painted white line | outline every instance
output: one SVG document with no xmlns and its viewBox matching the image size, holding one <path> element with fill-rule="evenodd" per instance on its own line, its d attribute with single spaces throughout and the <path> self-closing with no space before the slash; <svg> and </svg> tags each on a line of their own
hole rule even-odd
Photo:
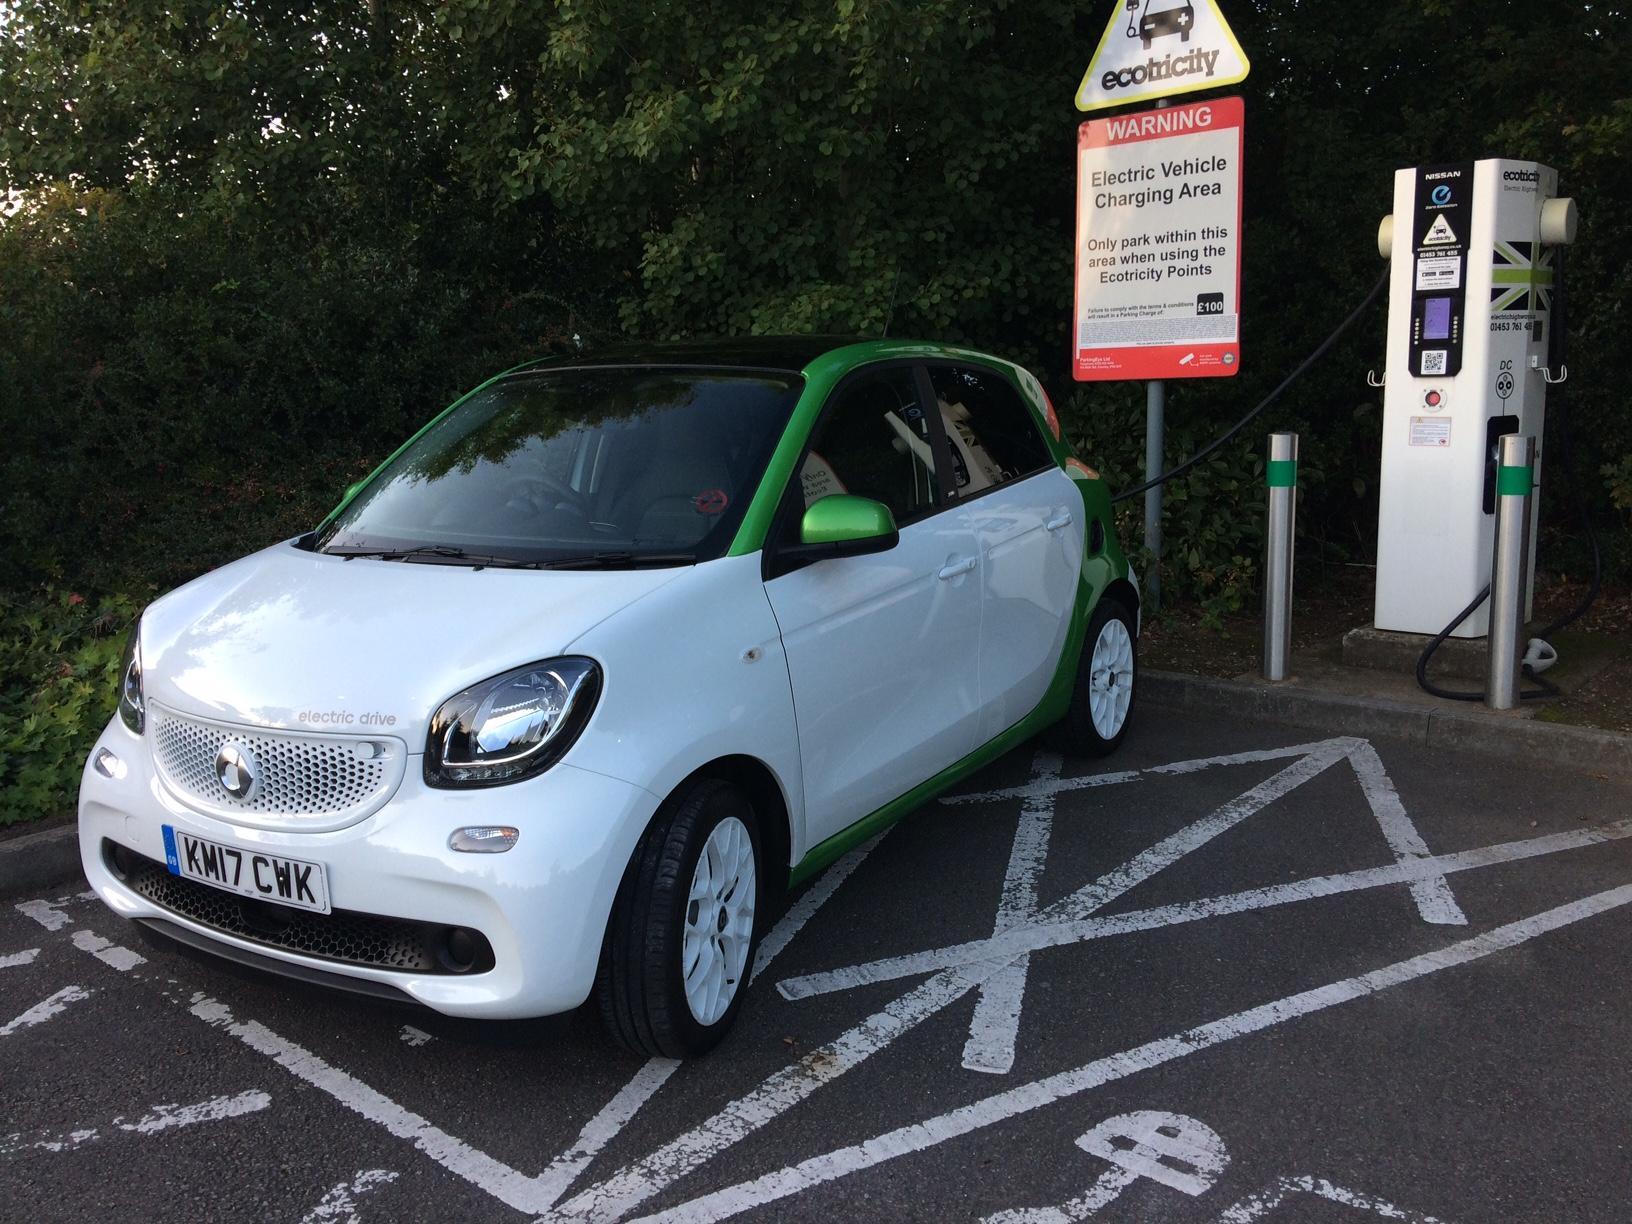
<svg viewBox="0 0 1632 1224">
<path fill-rule="evenodd" d="M 798 898 L 761 942 L 756 955 L 753 977 L 764 973 L 775 958 L 789 945 L 815 913 L 820 910 L 887 834 L 887 830 L 852 849 L 825 871 L 811 887 Z"/>
<path fill-rule="evenodd" d="M 927 974 L 958 965 L 971 965 L 1083 941 L 1150 930 L 1215 917 L 1250 912 L 1303 901 L 1434 878 L 1602 844 L 1632 837 L 1632 819 L 1590 829 L 1576 830 L 1331 875 L 1317 877 L 1208 898 L 1072 922 L 1042 921 L 994 937 L 786 980 L 778 984 L 779 991 L 789 1000 Z"/>
<path fill-rule="evenodd" d="M 1632 885 L 1623 885 L 1499 927 L 1451 945 L 1374 970 L 1259 1005 L 989 1097 L 925 1121 L 886 1132 L 858 1144 L 825 1153 L 767 1175 L 714 1192 L 645 1219 L 672 1224 L 717 1221 L 993 1125 L 1121 1079 L 1293 1020 L 1507 950 L 1550 932 L 1632 903 Z"/>
<path fill-rule="evenodd" d="M 355 1199 L 396 1180 L 399 1175 L 393 1171 L 376 1169 L 358 1172 L 351 1181 L 339 1183 L 326 1192 L 322 1199 L 302 1219 L 301 1224 L 359 1224 L 360 1220 Z"/>
<path fill-rule="evenodd" d="M 74 1150 L 101 1137 L 98 1128 L 76 1130 L 60 1134 L 41 1132 L 37 1138 L 26 1140 L 21 1132 L 0 1136 L 0 1157 L 8 1157 L 19 1153 L 39 1151 L 58 1153 Z"/>
<path fill-rule="evenodd" d="M 232 1118 L 266 1109 L 270 1103 L 269 1094 L 259 1090 L 249 1090 L 230 1097 L 224 1096 L 189 1105 L 162 1104 L 153 1106 L 148 1114 L 132 1123 L 116 1117 L 111 1124 L 111 1129 L 134 1134 L 151 1135 L 179 1127 Z M 98 1127 L 71 1131 L 60 1135 L 44 1134 L 26 1141 L 19 1132 L 0 1138 L 0 1157 L 23 1151 L 66 1152 L 103 1138 L 103 1133 Z"/>
<path fill-rule="evenodd" d="M 649 1060 L 606 1106 L 586 1124 L 575 1143 L 557 1157 L 540 1178 L 541 1188 L 551 1206 L 570 1189 L 575 1180 L 616 1134 L 680 1067 L 678 1062 L 656 1058 Z M 888 833 L 888 829 L 848 852 L 832 865 L 789 908 L 759 944 L 752 975 L 758 977 L 789 946 L 805 925 L 833 896 Z"/>
<path fill-rule="evenodd" d="M 434 1039 L 432 1035 L 411 1025 L 402 1025 L 399 1036 L 400 1040 L 411 1047 L 421 1047 Z"/>
<path fill-rule="evenodd" d="M 126 972 L 139 965 L 146 963 L 146 958 L 131 950 L 115 944 L 89 930 L 81 928 L 74 931 L 70 939 L 77 948 L 91 954 L 104 963 L 121 972 Z"/>
<path fill-rule="evenodd" d="M 1114 771 L 1043 782 L 1034 777 L 1025 784 L 988 791 L 957 794 L 942 797 L 938 802 L 949 805 L 979 804 L 1015 798 L 1026 799 L 1077 790 L 1137 781 L 1148 775 L 1181 775 L 1221 766 L 1266 762 L 1307 755 L 1332 743 L 1350 744 L 1361 742 L 1350 737 L 1339 737 L 1334 740 L 1324 740 L 1271 749 L 1250 751 L 1174 762 L 1138 770 Z"/>
<path fill-rule="evenodd" d="M 560 1206 L 563 1215 L 595 1221 L 614 1221 L 766 1124 L 1006 968 L 1013 956 L 949 967 L 794 1064 L 779 1071 L 687 1133 Z M 1327 740 L 1261 783 L 1042 912 L 1041 918 L 1051 921 L 1079 920 L 1345 757 L 1352 739 Z"/>
<path fill-rule="evenodd" d="M 1364 794 L 1388 844 L 1399 861 L 1430 858 L 1429 849 L 1406 811 L 1394 785 L 1377 753 L 1370 743 L 1360 740 L 1349 753 L 1350 761 Z M 1436 924 L 1467 925 L 1468 919 L 1456 901 L 1445 878 L 1441 876 L 1416 880 L 1409 888 L 1423 921 Z"/>
<path fill-rule="evenodd" d="M 968 1070 L 1006 1075 L 1013 1067 L 1030 961 L 1025 955 L 985 982 L 980 989 L 961 1063 Z M 1047 859 L 1055 806 L 1053 793 L 1033 793 L 1023 801 L 998 906 L 994 935 L 1013 927 L 1027 925 L 1036 918 L 1039 907 L 1037 882 Z M 1040 750 L 1033 762 L 1033 780 L 1044 784 L 1058 779 L 1063 763 L 1060 755 Z"/>
<path fill-rule="evenodd" d="M 47 930 L 55 931 L 69 924 L 72 920 L 52 903 L 44 900 L 38 899 L 17 903 L 14 908 L 20 913 L 36 922 Z"/>
<path fill-rule="evenodd" d="M 751 1091 L 726 1105 L 707 1121 L 607 1179 L 583 1191 L 556 1209 L 559 1217 L 611 1222 L 765 1125 L 967 993 L 1003 967 L 1004 961 L 984 965 L 954 968 L 937 975 L 829 1043 L 766 1078 Z"/>
<path fill-rule="evenodd" d="M 32 963 L 39 953 L 40 948 L 31 948 L 15 953 L 0 957 L 0 969 L 22 966 Z"/>
<path fill-rule="evenodd" d="M 263 1110 L 269 1106 L 271 1099 L 268 1093 L 260 1090 L 247 1090 L 234 1096 L 220 1096 L 190 1105 L 163 1104 L 154 1106 L 147 1115 L 132 1124 L 116 1120 L 116 1125 L 123 1131 L 145 1134 L 151 1134 L 178 1127 L 228 1119 Z"/>
<path fill-rule="evenodd" d="M 579 1175 L 681 1065 L 677 1060 L 651 1059 L 636 1074 L 583 1129 L 575 1143 L 555 1159 L 539 1180 L 541 1188 L 553 1205 L 568 1190 Z"/>
<path fill-rule="evenodd" d="M 1112 1168 L 1101 1175 L 1085 1193 L 1059 1206 L 1005 1210 L 985 1217 L 983 1224 L 1069 1224 L 1089 1218 L 1118 1198 L 1127 1188 L 1138 1180 L 1138 1174 L 1123 1168 Z"/>
<path fill-rule="evenodd" d="M 1346 755 L 1350 740 L 1332 740 L 1323 743 L 1267 779 L 1067 897 L 1041 911 L 1031 923 L 981 941 L 973 941 L 956 949 L 914 954 L 876 963 L 883 965 L 927 964 L 938 960 L 935 969 L 987 959 L 995 955 L 1021 955 L 1037 948 L 1025 946 L 1042 926 L 1085 921 L 1090 914 L 1313 777 Z M 906 974 L 885 972 L 881 977 L 872 966 L 853 966 L 779 983 L 779 991 L 788 999 L 843 989 Z M 1051 946 L 1046 940 L 1036 946 Z"/>
<path fill-rule="evenodd" d="M 63 1011 L 69 1004 L 89 998 L 91 992 L 77 985 L 70 985 L 59 990 L 0 1027 L 0 1039 L 23 1029 L 44 1023 Z"/>
<path fill-rule="evenodd" d="M 519 1211 L 535 1214 L 551 1206 L 538 1192 L 538 1183 L 443 1131 L 371 1087 L 255 1021 L 238 1021 L 223 1003 L 198 994 L 193 1000 L 192 1014 L 283 1066 L 286 1070 L 397 1137 L 407 1139 L 442 1166 Z"/>
<path fill-rule="evenodd" d="M 1217 1224 L 1249 1224 L 1264 1217 L 1279 1208 L 1288 1198 L 1298 1194 L 1312 1195 L 1342 1205 L 1367 1211 L 1387 1219 L 1403 1221 L 1407 1224 L 1445 1224 L 1442 1219 L 1403 1208 L 1378 1197 L 1340 1187 L 1325 1179 L 1306 1176 L 1282 1177 L 1270 1186 L 1231 1205 L 1217 1219 Z"/>
</svg>

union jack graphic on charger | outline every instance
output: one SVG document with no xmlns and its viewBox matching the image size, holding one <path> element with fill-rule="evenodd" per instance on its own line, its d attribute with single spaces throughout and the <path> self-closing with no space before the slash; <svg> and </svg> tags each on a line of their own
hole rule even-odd
<svg viewBox="0 0 1632 1224">
<path fill-rule="evenodd" d="M 1544 313 L 1550 312 L 1554 272 L 1552 265 L 1553 252 L 1550 248 L 1544 249 L 1539 261 L 1533 261 L 1534 242 L 1499 242 L 1494 243 L 1491 290 L 1491 308 L 1493 312 Z"/>
</svg>

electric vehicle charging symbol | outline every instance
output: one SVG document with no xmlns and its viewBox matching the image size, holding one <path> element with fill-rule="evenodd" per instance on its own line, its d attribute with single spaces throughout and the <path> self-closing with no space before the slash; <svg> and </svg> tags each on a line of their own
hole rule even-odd
<svg viewBox="0 0 1632 1224">
<path fill-rule="evenodd" d="M 1105 1119 L 1076 1140 L 1077 1147 L 1113 1165 L 1079 1197 L 1055 1207 L 1008 1210 L 986 1217 L 984 1224 L 1060 1224 L 1093 1216 L 1140 1178 L 1150 1179 L 1193 1198 L 1209 1190 L 1230 1161 L 1222 1138 L 1205 1124 L 1189 1116 L 1162 1111 L 1142 1110 Z"/>
<path fill-rule="evenodd" d="M 1515 387 L 1514 379 L 1510 371 L 1503 370 L 1498 376 L 1495 382 L 1495 392 L 1500 400 L 1505 401 L 1513 394 Z"/>
<path fill-rule="evenodd" d="M 1439 184 L 1431 191 L 1431 203 L 1437 206 L 1443 206 L 1449 203 L 1451 196 L 1451 188 L 1446 184 Z"/>
</svg>

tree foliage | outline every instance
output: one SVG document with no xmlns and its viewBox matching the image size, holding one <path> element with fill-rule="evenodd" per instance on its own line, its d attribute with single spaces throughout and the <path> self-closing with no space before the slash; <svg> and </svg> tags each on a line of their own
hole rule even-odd
<svg viewBox="0 0 1632 1224">
<path fill-rule="evenodd" d="M 990 347 L 1038 368 L 1090 456 L 1119 478 L 1138 474 L 1140 387 L 1070 384 L 1068 360 L 1076 81 L 1114 5 L 1037 0 L 792 0 L 782 5 L 670 0 L 345 0 L 0 0 L 0 189 L 22 194 L 23 209 L 0 225 L 0 424 L 22 445 L 5 460 L 7 513 L 28 529 L 0 557 L 19 576 L 181 577 L 268 532 L 299 528 L 369 459 L 479 375 L 572 338 L 813 331 L 932 336 Z M 1624 472 L 1632 435 L 1618 385 L 1632 225 L 1632 106 L 1618 66 L 1631 24 L 1623 1 L 1384 0 L 1361 11 L 1337 0 L 1232 0 L 1227 12 L 1249 54 L 1243 367 L 1240 377 L 1173 385 L 1173 462 L 1259 398 L 1344 315 L 1382 270 L 1371 240 L 1398 166 L 1488 156 L 1534 157 L 1557 166 L 1586 223 L 1569 261 L 1574 349 L 1566 397 L 1594 506 L 1613 515 L 1600 472 Z M 1247 436 L 1170 493 L 1168 591 L 1237 602 L 1252 586 L 1257 548 L 1256 436 L 1271 426 L 1304 433 L 1304 529 L 1329 554 L 1365 559 L 1373 546 L 1380 405 L 1362 378 L 1383 350 L 1378 310 Z M 226 453 L 256 455 L 249 495 Z M 1543 562 L 1580 563 L 1563 532 Z"/>
</svg>

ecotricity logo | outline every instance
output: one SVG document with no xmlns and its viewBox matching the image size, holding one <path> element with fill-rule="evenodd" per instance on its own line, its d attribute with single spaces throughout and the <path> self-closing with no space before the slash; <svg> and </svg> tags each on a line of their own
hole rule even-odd
<svg viewBox="0 0 1632 1224">
<path fill-rule="evenodd" d="M 1510 170 L 1502 172 L 1504 182 L 1538 183 L 1540 177 L 1539 172 L 1534 170 Z"/>
<path fill-rule="evenodd" d="M 1159 59 L 1153 56 L 1147 62 L 1116 70 L 1108 70 L 1103 73 L 1100 82 L 1104 90 L 1111 91 L 1200 73 L 1209 78 L 1214 75 L 1214 69 L 1220 55 L 1219 51 L 1196 50 L 1182 55 L 1169 54 Z"/>
</svg>

